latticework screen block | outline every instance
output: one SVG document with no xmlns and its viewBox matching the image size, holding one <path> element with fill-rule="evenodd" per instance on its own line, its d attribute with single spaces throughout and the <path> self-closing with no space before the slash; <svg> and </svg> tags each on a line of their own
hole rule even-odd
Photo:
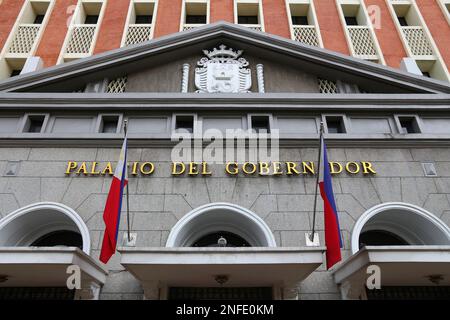
<svg viewBox="0 0 450 320">
<path fill-rule="evenodd" d="M 318 78 L 318 82 L 319 92 L 321 93 L 330 94 L 334 94 L 338 93 L 338 90 L 336 82 L 329 80 Z"/>
<path fill-rule="evenodd" d="M 319 46 L 319 41 L 315 26 L 295 26 L 293 27 L 294 39 L 297 41 L 306 44 L 314 46 Z"/>
<path fill-rule="evenodd" d="M 152 36 L 151 31 L 153 30 L 152 29 L 151 25 L 130 25 L 128 28 L 127 36 L 125 42 L 126 46 L 145 42 L 151 40 Z"/>
<path fill-rule="evenodd" d="M 422 27 L 418 26 L 411 27 L 407 26 L 401 28 L 412 54 L 416 56 L 422 56 L 433 55 L 433 50 L 429 41 Z"/>
<path fill-rule="evenodd" d="M 23 24 L 18 27 L 17 31 L 9 49 L 8 53 L 25 54 L 29 54 L 37 38 L 40 29 L 40 25 L 34 25 L 26 24 L 28 25 Z"/>
<path fill-rule="evenodd" d="M 355 55 L 368 56 L 373 56 L 377 55 L 377 52 L 374 41 L 371 35 L 370 31 L 368 27 L 358 26 L 348 26 L 348 29 Z"/>
<path fill-rule="evenodd" d="M 107 91 L 107 93 L 121 93 L 125 92 L 126 88 L 127 80 L 127 76 L 125 76 L 110 81 L 108 84 Z"/>
<path fill-rule="evenodd" d="M 245 24 L 241 24 L 241 25 L 253 30 L 258 31 L 262 31 L 262 27 L 259 25 Z"/>
<path fill-rule="evenodd" d="M 96 25 L 83 25 L 81 26 L 74 26 L 72 32 L 71 37 L 69 43 L 67 47 L 66 53 L 71 54 L 86 54 L 90 53 L 91 47 L 96 29 Z"/>
<path fill-rule="evenodd" d="M 183 31 L 191 30 L 198 27 L 205 25 L 203 24 L 186 24 L 184 25 L 183 26 Z"/>
</svg>

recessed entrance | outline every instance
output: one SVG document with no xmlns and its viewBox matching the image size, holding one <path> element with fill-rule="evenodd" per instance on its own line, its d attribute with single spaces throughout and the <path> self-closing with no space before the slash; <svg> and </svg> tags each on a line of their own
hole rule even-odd
<svg viewBox="0 0 450 320">
<path fill-rule="evenodd" d="M 195 287 L 171 287 L 169 290 L 169 300 L 269 300 L 273 299 L 272 291 L 271 287 Z"/>
<path fill-rule="evenodd" d="M 374 246 L 397 245 L 408 245 L 407 241 L 393 233 L 387 231 L 381 230 L 370 230 L 361 233 L 359 239 L 359 247 L 360 249 L 365 246 L 369 245 Z"/>
<path fill-rule="evenodd" d="M 63 230 L 51 232 L 39 238 L 30 245 L 32 247 L 53 247 L 58 246 L 77 247 L 82 250 L 83 246 L 83 242 L 82 237 L 79 233 L 73 231 Z"/>
<path fill-rule="evenodd" d="M 9 247 L 78 247 L 89 255 L 90 249 L 90 238 L 88 229 L 84 222 L 78 214 L 70 208 L 62 204 L 47 202 L 43 202 L 30 205 L 15 211 L 0 220 L 0 246 Z"/>
<path fill-rule="evenodd" d="M 202 237 L 194 242 L 193 247 L 250 247 L 251 245 L 243 238 L 233 233 L 224 231 L 217 232 L 211 233 Z"/>
<path fill-rule="evenodd" d="M 450 245 L 450 230 L 448 226 L 438 218 L 431 213 L 419 207 L 410 204 L 393 202 L 378 205 L 368 210 L 359 218 L 354 227 L 352 234 L 352 252 L 355 253 L 365 246 L 376 246 L 421 245 L 427 246 L 432 245 Z"/>
<path fill-rule="evenodd" d="M 233 239 L 242 239 L 252 247 L 276 247 L 275 239 L 272 232 L 265 222 L 256 214 L 245 208 L 229 203 L 211 203 L 195 209 L 185 215 L 172 229 L 168 237 L 166 247 L 191 247 L 201 239 L 207 239 L 212 234 L 217 234 L 222 232 L 226 232 L 233 235 Z M 235 245 L 236 247 L 243 245 Z"/>
</svg>

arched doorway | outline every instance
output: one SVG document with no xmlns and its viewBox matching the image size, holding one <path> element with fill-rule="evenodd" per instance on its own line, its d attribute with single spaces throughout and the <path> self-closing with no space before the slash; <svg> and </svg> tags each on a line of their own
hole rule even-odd
<svg viewBox="0 0 450 320">
<path fill-rule="evenodd" d="M 79 215 L 72 209 L 62 204 L 49 202 L 41 202 L 24 207 L 13 212 L 0 220 L 0 275 L 2 279 L 0 283 L 0 300 L 8 299 L 21 300 L 42 300 L 98 299 L 99 290 L 106 280 L 107 270 L 89 256 L 90 250 L 90 238 L 88 228 Z M 69 289 L 66 283 L 68 275 L 67 270 L 75 264 L 80 269 L 80 287 L 75 289 Z"/>
<path fill-rule="evenodd" d="M 368 210 L 359 218 L 354 227 L 352 234 L 352 252 L 355 253 L 364 245 L 450 245 L 450 228 L 433 214 L 417 206 L 405 203 L 395 202 L 391 202 L 378 205 Z"/>
<path fill-rule="evenodd" d="M 88 254 L 90 253 L 90 239 L 89 232 L 87 227 L 79 215 L 72 209 L 62 204 L 49 202 L 41 202 L 24 207 L 13 212 L 0 220 L 0 246 L 7 247 L 20 247 L 35 246 L 39 247 L 48 246 L 55 246 L 78 247 Z"/>
<path fill-rule="evenodd" d="M 166 245 L 168 247 L 190 247 L 202 242 L 209 236 L 208 246 L 212 246 L 214 241 L 217 241 L 221 234 L 228 235 L 229 239 L 227 243 L 231 241 L 237 244 L 245 244 L 247 245 L 234 245 L 236 246 L 269 247 L 276 247 L 276 243 L 272 232 L 265 222 L 256 214 L 240 206 L 228 203 L 211 203 L 195 209 L 185 215 L 172 229 L 169 235 Z M 228 237 L 222 236 L 226 239 Z"/>
<path fill-rule="evenodd" d="M 340 286 L 342 296 L 346 299 L 397 299 L 448 299 L 450 291 L 450 228 L 436 216 L 424 209 L 414 205 L 398 202 L 391 202 L 378 205 L 366 211 L 357 221 L 353 229 L 351 242 L 353 255 L 348 259 L 344 260 L 334 271 L 335 282 Z M 367 287 L 369 274 L 378 278 L 379 287 Z"/>
</svg>

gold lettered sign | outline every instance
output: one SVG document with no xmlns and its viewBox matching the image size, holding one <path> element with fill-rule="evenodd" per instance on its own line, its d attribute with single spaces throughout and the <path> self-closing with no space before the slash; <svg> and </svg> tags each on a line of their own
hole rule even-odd
<svg viewBox="0 0 450 320">
<path fill-rule="evenodd" d="M 244 175 L 277 176 L 284 175 L 288 176 L 309 175 L 315 175 L 317 170 L 314 162 L 310 161 L 304 162 L 278 162 L 248 162 L 242 163 L 232 162 L 228 162 L 223 165 L 223 170 L 228 176 Z M 65 175 L 104 176 L 114 174 L 114 165 L 110 162 L 101 163 L 97 162 L 84 162 L 68 161 L 66 169 Z M 209 176 L 214 175 L 207 162 L 171 162 L 166 170 L 170 170 L 172 176 Z M 360 174 L 365 175 L 375 175 L 376 172 L 371 162 L 367 161 L 351 161 L 346 163 L 336 162 L 329 162 L 330 172 L 335 175 L 345 173 L 352 175 Z M 137 176 L 139 175 L 146 176 L 152 175 L 155 171 L 155 165 L 151 162 L 130 162 L 128 165 L 130 174 Z"/>
</svg>

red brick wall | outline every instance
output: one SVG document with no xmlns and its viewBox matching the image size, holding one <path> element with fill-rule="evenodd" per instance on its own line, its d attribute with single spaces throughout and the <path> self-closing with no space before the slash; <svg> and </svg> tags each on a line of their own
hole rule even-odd
<svg viewBox="0 0 450 320">
<path fill-rule="evenodd" d="M 130 0 L 109 0 L 107 3 L 106 9 L 101 23 L 96 45 L 94 49 L 94 54 L 100 53 L 106 51 L 118 48 L 120 47 L 125 25 L 129 7 Z"/>
<path fill-rule="evenodd" d="M 446 65 L 447 65 L 447 69 L 450 69 L 450 27 L 440 7 L 436 1 L 426 0 L 417 0 L 416 2 L 423 17 L 429 29 L 438 48 L 440 53 L 443 58 Z"/>
<path fill-rule="evenodd" d="M 70 19 L 74 12 L 77 0 L 58 0 L 55 4 L 49 20 L 37 50 L 36 55 L 42 58 L 46 67 L 51 66 L 56 64 L 60 52 L 66 36 Z"/>
<path fill-rule="evenodd" d="M 210 23 L 216 22 L 219 21 L 225 21 L 233 23 L 234 21 L 234 4 L 233 0 L 210 0 Z"/>
<path fill-rule="evenodd" d="M 154 38 L 177 32 L 179 32 L 180 24 L 180 20 L 182 8 L 182 0 L 160 0 L 158 4 L 158 8 L 157 12 L 155 30 L 154 34 Z"/>
<path fill-rule="evenodd" d="M 24 0 L 4 0 L 0 2 L 0 52 L 3 47 L 16 21 L 24 2 Z"/>
<path fill-rule="evenodd" d="M 376 35 L 387 65 L 393 67 L 398 68 L 403 57 L 407 56 L 406 52 L 401 41 L 400 35 L 398 33 L 391 15 L 386 3 L 385 0 L 365 0 L 366 7 L 372 5 L 379 6 L 381 13 L 380 27 L 378 30 L 374 24 Z M 371 13 L 369 10 L 369 16 Z"/>
<path fill-rule="evenodd" d="M 290 32 L 287 13 L 286 9 L 286 5 L 284 0 L 262 0 L 263 7 L 263 11 L 265 27 L 265 31 L 269 33 L 289 38 L 291 37 Z"/>
<path fill-rule="evenodd" d="M 335 0 L 320 0 L 318 1 L 314 1 L 315 8 L 319 24 L 321 34 L 324 45 L 326 49 L 332 50 L 346 54 L 350 54 L 348 46 L 346 40 L 344 30 L 339 17 L 339 13 L 336 4 Z"/>
</svg>

